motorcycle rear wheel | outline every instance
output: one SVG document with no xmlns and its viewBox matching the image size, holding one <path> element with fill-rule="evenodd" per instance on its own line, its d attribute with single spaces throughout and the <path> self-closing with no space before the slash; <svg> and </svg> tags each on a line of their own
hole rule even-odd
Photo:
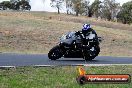
<svg viewBox="0 0 132 88">
<path fill-rule="evenodd" d="M 84 50 L 83 57 L 86 61 L 90 61 L 93 60 L 97 55 L 98 57 L 98 55 L 100 51 L 100 47 L 98 46 L 93 47 L 95 48 L 95 51 L 91 53 L 94 53 L 94 55 L 90 55 L 90 52 L 86 50 L 85 52 Z"/>
</svg>

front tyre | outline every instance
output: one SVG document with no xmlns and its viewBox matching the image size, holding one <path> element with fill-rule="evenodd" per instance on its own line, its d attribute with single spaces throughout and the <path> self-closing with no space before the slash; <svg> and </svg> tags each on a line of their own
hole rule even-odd
<svg viewBox="0 0 132 88">
<path fill-rule="evenodd" d="M 58 45 L 54 47 L 49 51 L 48 56 L 49 59 L 54 60 L 61 58 L 63 55 L 61 51 L 61 49 L 59 45 Z"/>
</svg>

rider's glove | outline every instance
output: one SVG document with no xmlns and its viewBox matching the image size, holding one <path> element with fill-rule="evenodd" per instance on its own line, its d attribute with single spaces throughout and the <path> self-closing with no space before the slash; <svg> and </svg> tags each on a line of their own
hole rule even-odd
<svg viewBox="0 0 132 88">
<path fill-rule="evenodd" d="M 79 31 L 74 34 L 76 35 L 80 35 L 80 32 Z"/>
</svg>

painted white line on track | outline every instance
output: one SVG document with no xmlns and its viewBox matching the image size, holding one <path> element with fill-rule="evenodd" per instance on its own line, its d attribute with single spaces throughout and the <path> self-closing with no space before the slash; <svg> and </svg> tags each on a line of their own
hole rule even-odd
<svg viewBox="0 0 132 88">
<path fill-rule="evenodd" d="M 0 68 L 15 68 L 17 66 L 0 66 Z"/>
<path fill-rule="evenodd" d="M 73 65 L 35 65 L 33 66 L 40 67 L 46 67 L 59 66 L 111 66 L 118 65 L 116 66 L 120 65 L 118 66 L 123 65 L 132 65 L 132 64 L 77 64 Z"/>
<path fill-rule="evenodd" d="M 87 66 L 85 67 L 90 66 L 114 66 L 118 65 L 116 66 L 128 65 L 132 65 L 132 64 L 77 64 L 73 65 L 33 65 L 30 67 L 55 67 L 62 66 L 60 67 L 67 66 Z M 10 68 L 23 67 L 29 67 L 27 66 L 0 66 L 0 68 Z"/>
</svg>

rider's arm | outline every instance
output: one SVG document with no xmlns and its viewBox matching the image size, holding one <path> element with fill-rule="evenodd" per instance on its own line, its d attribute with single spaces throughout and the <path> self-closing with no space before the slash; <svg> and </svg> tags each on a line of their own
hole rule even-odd
<svg viewBox="0 0 132 88">
<path fill-rule="evenodd" d="M 74 34 L 78 36 L 79 35 L 83 33 L 81 31 L 77 31 L 77 32 Z"/>
</svg>

